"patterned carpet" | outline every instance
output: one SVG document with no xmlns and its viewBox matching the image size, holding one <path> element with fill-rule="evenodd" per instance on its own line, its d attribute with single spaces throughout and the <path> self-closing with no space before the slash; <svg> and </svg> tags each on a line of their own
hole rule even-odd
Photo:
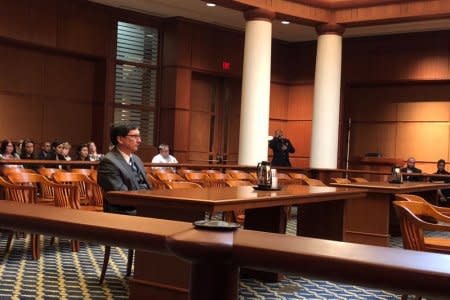
<svg viewBox="0 0 450 300">
<path fill-rule="evenodd" d="M 41 238 L 41 258 L 37 261 L 31 260 L 31 252 L 29 248 L 30 239 L 22 237 L 15 239 L 11 251 L 5 254 L 3 250 L 6 245 L 6 235 L 2 235 L 0 239 L 0 300 L 7 299 L 126 299 L 128 295 L 128 287 L 126 278 L 124 278 L 127 256 L 125 251 L 119 248 L 112 248 L 110 262 L 104 285 L 98 284 L 103 258 L 104 251 L 103 246 L 90 243 L 81 243 L 80 252 L 74 254 L 70 250 L 70 244 L 68 240 L 62 239 L 52 246 L 49 245 L 50 237 Z M 254 280 L 242 280 L 240 287 L 240 299 L 384 299 L 400 299 L 399 295 L 386 291 L 371 289 L 296 276 L 287 275 L 283 281 L 275 284 L 267 284 Z M 294 219 L 288 223 L 288 234 L 294 234 L 296 225 Z M 401 247 L 401 239 L 397 238 L 392 241 L 393 246 Z"/>
</svg>

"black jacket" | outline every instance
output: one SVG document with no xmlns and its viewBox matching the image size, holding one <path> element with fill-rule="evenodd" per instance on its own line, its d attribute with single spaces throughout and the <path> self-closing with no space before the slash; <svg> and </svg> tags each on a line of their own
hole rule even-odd
<svg viewBox="0 0 450 300">
<path fill-rule="evenodd" d="M 294 148 L 289 140 L 285 138 L 279 138 L 277 137 L 272 139 L 269 143 L 269 147 L 273 150 L 273 153 L 272 166 L 283 166 L 290 167 L 291 165 L 290 161 L 289 160 L 289 153 L 293 153 L 295 152 L 295 148 Z M 283 151 L 283 145 L 287 147 Z"/>
</svg>

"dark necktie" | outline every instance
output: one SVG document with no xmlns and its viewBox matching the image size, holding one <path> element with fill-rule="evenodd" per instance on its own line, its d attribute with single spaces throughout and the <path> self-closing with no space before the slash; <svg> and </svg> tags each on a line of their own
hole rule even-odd
<svg viewBox="0 0 450 300">
<path fill-rule="evenodd" d="M 138 168 L 136 163 L 132 157 L 130 157 L 130 163 L 132 170 L 136 173 L 138 172 Z"/>
</svg>

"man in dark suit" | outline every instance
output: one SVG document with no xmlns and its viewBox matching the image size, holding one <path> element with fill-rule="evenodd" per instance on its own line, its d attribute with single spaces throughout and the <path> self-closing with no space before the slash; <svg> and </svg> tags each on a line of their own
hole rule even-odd
<svg viewBox="0 0 450 300">
<path fill-rule="evenodd" d="M 107 192 L 112 191 L 123 191 L 134 190 L 151 189 L 151 184 L 147 181 L 146 172 L 143 163 L 139 157 L 133 154 L 138 150 L 141 140 L 139 128 L 130 124 L 121 124 L 112 125 L 110 133 L 111 143 L 115 146 L 112 150 L 104 156 L 100 162 L 98 170 L 98 183 L 102 188 L 105 194 L 104 201 L 104 211 L 106 212 L 135 215 L 135 207 L 114 205 L 109 203 L 107 197 Z"/>
<path fill-rule="evenodd" d="M 407 161 L 407 163 L 406 167 L 402 168 L 401 171 L 403 173 L 411 174 L 416 173 L 422 173 L 422 171 L 414 166 L 416 161 L 414 157 L 409 157 Z M 403 179 L 405 181 L 422 181 L 422 177 L 418 176 L 410 176 L 406 175 Z"/>
<path fill-rule="evenodd" d="M 278 129 L 275 132 L 273 139 L 269 142 L 269 146 L 273 151 L 272 166 L 283 166 L 290 167 L 291 165 L 289 158 L 289 153 L 294 153 L 295 150 L 291 143 L 288 139 L 283 136 L 282 130 Z"/>
</svg>

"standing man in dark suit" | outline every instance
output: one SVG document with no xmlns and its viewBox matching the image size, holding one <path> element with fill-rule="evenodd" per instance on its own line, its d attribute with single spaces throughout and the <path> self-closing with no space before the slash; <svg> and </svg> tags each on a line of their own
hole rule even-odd
<svg viewBox="0 0 450 300">
<path fill-rule="evenodd" d="M 104 211 L 114 213 L 133 215 L 136 213 L 135 207 L 114 205 L 109 203 L 107 197 L 107 192 L 112 191 L 123 191 L 134 190 L 151 189 L 151 184 L 147 181 L 146 172 L 143 163 L 139 157 L 133 154 L 137 151 L 141 142 L 141 138 L 139 128 L 130 124 L 121 123 L 113 125 L 110 132 L 111 142 L 115 147 L 103 157 L 99 165 L 98 172 L 98 183 L 102 188 L 105 194 L 104 201 Z"/>
<path fill-rule="evenodd" d="M 275 132 L 273 139 L 269 142 L 269 146 L 273 151 L 272 166 L 283 166 L 290 167 L 291 165 L 289 158 L 289 153 L 294 153 L 295 149 L 289 140 L 283 136 L 283 131 L 278 128 Z"/>
</svg>

